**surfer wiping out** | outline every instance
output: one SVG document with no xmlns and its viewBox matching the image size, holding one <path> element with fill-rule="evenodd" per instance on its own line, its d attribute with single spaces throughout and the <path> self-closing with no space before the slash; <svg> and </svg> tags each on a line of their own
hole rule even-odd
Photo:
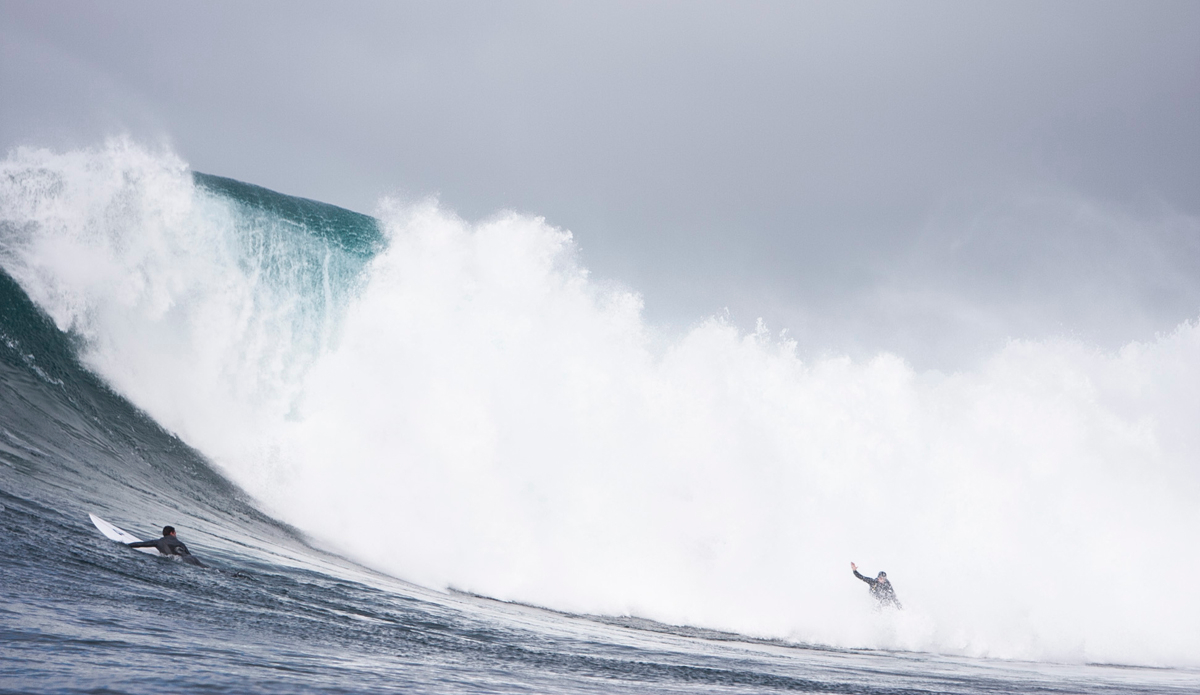
<svg viewBox="0 0 1200 695">
<path fill-rule="evenodd" d="M 129 548 L 155 547 L 162 555 L 179 555 L 183 561 L 201 567 L 205 566 L 198 559 L 191 555 L 185 544 L 178 540 L 174 527 L 168 525 L 163 528 L 163 535 L 160 539 L 148 541 L 140 541 L 126 544 Z"/>
<path fill-rule="evenodd" d="M 856 563 L 850 562 L 854 576 L 863 581 L 869 584 L 871 593 L 881 607 L 891 606 L 901 610 L 902 607 L 895 594 L 894 590 L 887 577 L 886 572 L 880 571 L 875 579 L 864 576 L 857 571 Z"/>
</svg>

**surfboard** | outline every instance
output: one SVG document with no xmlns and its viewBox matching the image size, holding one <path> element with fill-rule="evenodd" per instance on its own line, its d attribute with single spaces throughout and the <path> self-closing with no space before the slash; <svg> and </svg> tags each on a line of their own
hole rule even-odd
<svg viewBox="0 0 1200 695">
<path fill-rule="evenodd" d="M 103 535 L 112 540 L 122 543 L 140 542 L 142 540 L 98 517 L 98 516 L 88 513 L 92 522 Z M 145 547 L 135 549 L 150 554 L 158 556 L 161 555 L 156 548 L 150 547 Z"/>
</svg>

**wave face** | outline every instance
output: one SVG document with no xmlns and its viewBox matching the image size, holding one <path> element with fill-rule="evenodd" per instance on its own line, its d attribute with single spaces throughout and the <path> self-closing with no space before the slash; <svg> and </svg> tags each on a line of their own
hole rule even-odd
<svg viewBox="0 0 1200 695">
<path fill-rule="evenodd" d="M 1191 588 L 1200 563 L 1190 549 L 1200 528 L 1200 429 L 1200 325 L 1193 323 L 1111 354 L 1068 340 L 1012 343 L 972 372 L 917 373 L 898 357 L 800 359 L 790 341 L 763 328 L 745 335 L 718 318 L 702 321 L 684 335 L 667 339 L 642 320 L 638 295 L 590 278 L 566 233 L 534 218 L 508 213 L 470 224 L 428 202 L 409 206 L 384 200 L 375 219 L 190 170 L 177 158 L 116 139 L 99 148 L 65 153 L 17 149 L 0 167 L 0 263 L 103 382 L 206 457 L 270 513 L 367 566 L 419 583 L 583 613 L 626 615 L 842 647 L 886 647 L 978 656 L 1169 665 L 1197 664 L 1200 594 Z M 907 610 L 879 614 L 847 566 L 852 559 L 870 574 L 886 568 Z"/>
</svg>

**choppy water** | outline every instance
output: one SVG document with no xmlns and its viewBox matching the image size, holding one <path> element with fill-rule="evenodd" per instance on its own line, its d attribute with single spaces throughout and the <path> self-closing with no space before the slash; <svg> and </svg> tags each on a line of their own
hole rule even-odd
<svg viewBox="0 0 1200 695">
<path fill-rule="evenodd" d="M 133 148 L 71 155 L 87 167 L 41 154 L 7 162 L 0 221 L 0 692 L 1168 692 L 1200 691 L 1200 673 L 1187 655 L 1196 642 L 1196 597 L 1130 572 L 1105 576 L 1110 589 L 1131 593 L 1107 603 L 1104 586 L 1068 596 L 1060 613 L 1042 604 L 1064 578 L 1131 555 L 1122 534 L 1176 523 L 1175 534 L 1195 536 L 1194 512 L 1165 492 L 1154 499 L 1158 514 L 1124 527 L 1116 522 L 1070 536 L 1038 503 L 923 519 L 888 499 L 856 451 L 832 446 L 849 435 L 871 436 L 878 456 L 901 448 L 885 410 L 826 439 L 796 431 L 824 460 L 800 472 L 774 468 L 782 432 L 768 408 L 742 412 L 711 382 L 712 392 L 678 393 L 662 361 L 632 367 L 624 294 L 606 295 L 568 268 L 538 276 L 538 259 L 564 246 L 537 223 L 509 217 L 464 236 L 458 223 L 430 210 L 398 212 L 390 232 L 379 221 L 230 181 L 163 170 L 162 159 Z M 819 516 L 854 489 L 893 517 L 906 533 L 949 525 L 922 543 L 956 548 L 954 523 L 972 523 L 980 544 L 942 598 L 903 563 L 888 564 L 908 610 L 872 612 L 865 588 L 849 575 L 844 556 L 899 544 L 919 559 L 933 551 L 895 536 L 868 543 L 851 510 L 822 521 Z M 1098 432 L 1087 419 L 1116 430 L 1096 437 L 1154 468 L 1153 485 L 1102 471 L 1090 498 L 1086 490 L 1066 502 L 1086 515 L 1116 482 L 1161 494 L 1163 486 L 1187 500 L 1195 484 L 1195 468 L 1177 468 L 1175 453 L 1190 451 L 1142 383 L 1142 404 L 1126 421 L 1102 404 L 1054 390 L 1045 402 L 1077 422 L 1071 437 Z M 770 394 L 770 378 L 803 386 L 801 395 L 858 389 L 904 401 L 943 397 L 902 384 L 920 382 L 889 361 L 864 369 L 837 362 L 798 372 L 768 338 L 735 337 L 723 377 Z M 666 457 L 672 446 L 688 450 L 688 432 L 674 429 L 665 439 L 645 430 L 673 418 L 708 422 L 694 410 L 680 409 L 680 401 L 722 411 L 751 431 L 695 435 L 740 465 L 738 474 L 700 455 L 688 476 L 712 479 L 681 488 L 659 478 L 678 469 L 602 463 L 581 454 L 573 467 L 546 467 L 583 439 L 597 457 L 632 452 L 608 440 L 622 434 Z M 1025 522 L 1043 523 L 1049 537 L 1080 541 L 1060 552 L 1075 564 L 1012 568 L 986 598 L 961 587 L 983 558 L 1010 562 L 1021 551 Z M 89 511 L 146 538 L 165 523 L 211 570 L 133 552 L 103 538 L 88 521 Z M 1185 331 L 1117 364 L 1151 382 L 1161 373 L 1192 375 L 1194 335 Z M 961 487 L 974 476 L 1000 498 L 960 488 L 968 500 L 1010 500 L 1002 495 L 1018 481 L 984 467 L 912 473 L 937 489 L 939 474 Z M 635 401 L 620 369 L 642 370 L 653 383 L 660 420 L 619 414 Z M 923 453 L 954 444 L 934 422 L 946 407 L 908 403 L 908 426 L 927 438 Z M 563 431 L 545 433 L 515 415 L 534 395 L 585 416 L 540 421 Z M 675 351 L 674 370 L 720 350 L 729 330 L 717 326 Z M 507 377 L 489 382 L 479 375 L 500 368 L 494 354 L 457 351 L 454 337 L 478 340 L 518 363 Z M 990 511 L 1033 514 L 1008 535 L 991 525 Z M 1075 470 L 1034 469 L 1050 490 Z M 392 392 L 390 409 L 373 400 L 405 378 L 406 394 Z M 997 397 L 1016 409 L 1032 402 L 1027 392 Z M 1056 443 L 1056 456 L 1080 456 L 1071 438 Z M 418 372 L 395 371 L 390 360 L 412 359 Z M 1023 355 L 1035 375 L 1046 353 Z M 522 467 L 505 458 L 519 450 L 534 461 Z M 747 540 L 764 532 L 771 554 Z M 832 550 L 800 533 L 815 528 Z M 816 510 L 790 518 L 788 504 Z"/>
</svg>

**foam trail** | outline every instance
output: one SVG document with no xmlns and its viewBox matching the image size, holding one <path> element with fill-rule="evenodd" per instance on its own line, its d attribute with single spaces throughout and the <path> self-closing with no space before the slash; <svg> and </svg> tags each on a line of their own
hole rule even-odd
<svg viewBox="0 0 1200 695">
<path fill-rule="evenodd" d="M 792 343 L 764 329 L 746 335 L 718 319 L 703 321 L 678 340 L 661 342 L 642 321 L 638 296 L 591 279 L 576 258 L 570 235 L 535 218 L 506 213 L 475 225 L 428 204 L 382 206 L 379 215 L 388 243 L 364 264 L 336 243 L 296 230 L 266 256 L 244 241 L 262 231 L 232 199 L 195 185 L 179 160 L 115 140 L 99 149 L 65 154 L 19 150 L 3 164 L 3 264 L 57 322 L 84 337 L 88 363 L 138 405 L 208 455 L 275 513 L 362 561 L 406 578 L 575 611 L 620 613 L 839 645 L 901 647 L 995 656 L 1195 665 L 1200 649 L 1200 595 L 1189 589 L 1200 563 L 1188 550 L 1200 528 L 1197 414 L 1200 410 L 1200 325 L 1188 322 L 1173 332 L 1108 354 L 1073 341 L 1013 342 L 977 370 L 951 375 L 915 372 L 899 357 L 798 359 Z M 850 559 L 870 572 L 886 568 L 908 610 L 875 614 L 863 586 L 849 576 Z"/>
</svg>

